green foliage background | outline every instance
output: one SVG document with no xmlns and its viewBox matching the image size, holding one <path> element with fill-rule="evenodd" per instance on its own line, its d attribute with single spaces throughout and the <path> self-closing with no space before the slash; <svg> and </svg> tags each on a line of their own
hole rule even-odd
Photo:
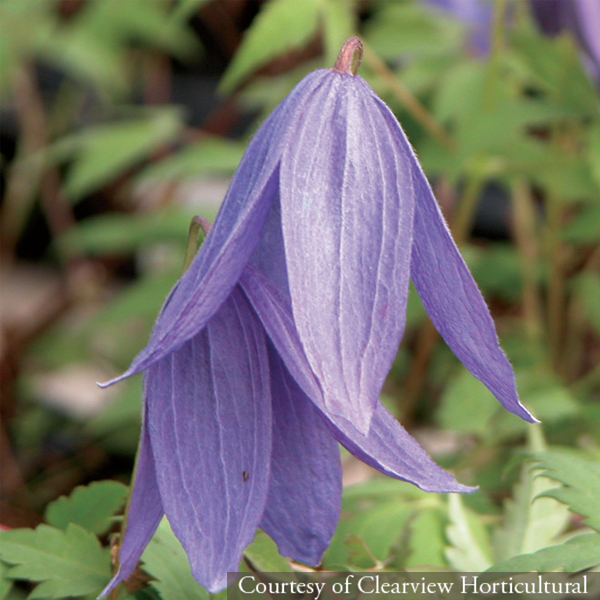
<svg viewBox="0 0 600 600">
<path fill-rule="evenodd" d="M 550 38 L 538 30 L 524 1 L 496 0 L 488 53 L 478 54 L 469 43 L 468 25 L 415 0 L 269 0 L 264 2 L 213 0 L 27 0 L 0 1 L 0 97 L 5 134 L 3 138 L 2 287 L 18 291 L 24 272 L 36 282 L 50 274 L 52 294 L 34 312 L 5 320 L 2 347 L 2 524 L 9 529 L 0 535 L 0 599 L 95 597 L 111 577 L 110 545 L 118 531 L 139 430 L 140 382 L 133 379 L 106 393 L 99 409 L 81 415 L 49 404 L 48 381 L 82 369 L 89 387 L 122 371 L 145 342 L 158 309 L 180 271 L 190 218 L 199 211 L 212 220 L 217 207 L 199 208 L 206 188 L 198 185 L 194 206 L 181 202 L 181 191 L 191 183 L 232 174 L 256 126 L 309 70 L 331 66 L 343 42 L 353 34 L 364 40 L 365 54 L 360 73 L 395 112 L 413 143 L 461 249 L 490 305 L 504 347 L 516 370 L 522 400 L 544 424 L 534 427 L 505 412 L 438 339 L 416 297 L 411 294 L 407 330 L 381 400 L 461 482 L 481 487 L 472 497 L 427 495 L 409 485 L 360 472 L 357 483 L 345 487 L 341 522 L 322 566 L 328 570 L 575 571 L 600 568 L 600 126 L 598 87 L 583 67 L 582 51 L 571 31 Z M 208 596 L 191 577 L 184 552 L 164 520 L 143 556 L 139 571 L 114 597 L 175 600 Z M 202 125 L 190 125 L 190 115 L 173 100 L 172 73 L 193 70 L 211 57 L 206 40 L 226 55 L 226 69 L 219 74 L 217 105 Z M 284 572 L 294 568 L 261 532 L 246 553 L 241 569 Z M 482 197 L 501 209 L 507 234 L 494 240 L 472 236 Z M 214 115 L 249 123 L 241 140 Z M 356 465 L 343 454 L 347 481 L 355 479 Z M 49 91 L 43 82 L 51 72 L 59 84 Z"/>
</svg>

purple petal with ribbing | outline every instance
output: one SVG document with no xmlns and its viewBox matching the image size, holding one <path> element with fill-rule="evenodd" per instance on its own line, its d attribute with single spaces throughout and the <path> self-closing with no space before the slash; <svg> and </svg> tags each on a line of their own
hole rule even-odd
<svg viewBox="0 0 600 600">
<path fill-rule="evenodd" d="M 327 428 L 321 414 L 291 376 L 273 346 L 269 343 L 269 357 L 273 411 L 273 445 L 271 465 L 271 476 L 265 512 L 259 526 L 276 542 L 281 555 L 312 566 L 318 565 L 334 534 L 339 517 L 342 487 L 342 475 L 338 444 Z"/>
<path fill-rule="evenodd" d="M 139 449 L 132 483 L 133 487 L 127 511 L 127 519 L 125 532 L 119 550 L 119 566 L 118 570 L 99 597 L 105 597 L 118 585 L 130 576 L 136 567 L 144 550 L 155 532 L 164 513 L 156 478 L 155 467 L 146 424 L 146 417 L 143 418 Z M 147 376 L 143 386 L 146 394 Z"/>
<path fill-rule="evenodd" d="M 411 268 L 411 276 L 423 304 L 433 323 L 455 355 L 476 378 L 483 382 L 507 410 L 530 422 L 538 422 L 519 401 L 513 370 L 499 345 L 494 323 L 484 300 L 477 286 L 452 238 L 428 183 L 415 158 L 413 158 L 413 171 L 417 195 Z"/>
<path fill-rule="evenodd" d="M 230 296 L 203 330 L 170 355 L 148 370 L 148 428 L 155 459 L 157 478 L 165 513 L 175 534 L 187 553 L 194 578 L 212 593 L 227 587 L 227 571 L 236 571 L 244 549 L 252 541 L 264 510 L 268 490 L 271 447 L 271 403 L 266 338 L 262 326 L 238 288 L 234 288 Z"/>
<path fill-rule="evenodd" d="M 326 71 L 316 71 L 303 79 L 269 117 L 256 133 L 244 155 L 209 234 L 190 266 L 174 287 L 162 308 L 147 346 L 136 358 L 124 374 L 105 385 L 114 383 L 141 371 L 173 350 L 201 330 L 230 293 L 256 246 L 273 197 L 277 194 L 279 162 L 290 133 L 294 133 L 292 125 L 303 113 L 303 107 L 324 78 Z"/>
<path fill-rule="evenodd" d="M 409 158 L 398 144 L 373 100 L 373 93 L 361 78 L 332 71 L 305 107 L 304 117 L 294 131 L 294 142 L 285 147 L 280 168 L 281 221 L 294 320 L 309 363 L 324 390 L 328 411 L 346 418 L 362 431 L 366 432 L 382 386 L 394 359 L 404 328 L 409 277 L 414 198 L 411 174 L 407 166 Z"/>
<path fill-rule="evenodd" d="M 248 266 L 240 278 L 240 285 L 266 329 L 267 333 L 294 379 L 324 416 L 328 427 L 336 439 L 358 458 L 386 475 L 409 482 L 428 492 L 450 492 L 469 493 L 477 489 L 459 484 L 454 477 L 435 464 L 418 444 L 386 410 L 379 402 L 376 407 L 368 434 L 364 435 L 345 419 L 334 413 L 329 412 L 322 390 L 306 358 L 291 315 L 291 308 L 285 297 L 265 276 L 252 266 Z"/>
</svg>

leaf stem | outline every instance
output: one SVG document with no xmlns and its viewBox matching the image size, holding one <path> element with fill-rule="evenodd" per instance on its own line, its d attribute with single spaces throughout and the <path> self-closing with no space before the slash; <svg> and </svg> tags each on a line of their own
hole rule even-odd
<svg viewBox="0 0 600 600">
<path fill-rule="evenodd" d="M 537 243 L 535 209 L 529 187 L 525 179 L 519 178 L 512 182 L 513 223 L 512 222 L 515 241 L 520 258 L 520 262 L 523 285 L 522 303 L 525 325 L 525 333 L 533 344 L 540 345 L 543 333 L 543 324 L 541 302 L 538 293 L 536 279 L 536 270 L 539 254 Z"/>
</svg>

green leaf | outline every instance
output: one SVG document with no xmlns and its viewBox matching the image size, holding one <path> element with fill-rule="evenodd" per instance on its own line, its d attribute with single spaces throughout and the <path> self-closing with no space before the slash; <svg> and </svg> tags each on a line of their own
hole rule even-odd
<svg viewBox="0 0 600 600">
<path fill-rule="evenodd" d="M 598 231 L 600 231 L 600 204 L 589 204 L 581 206 L 579 212 L 572 217 L 561 232 L 561 234 L 565 242 L 573 244 L 593 244 L 597 242 L 598 238 Z M 600 164 L 600 156 L 598 161 Z"/>
<path fill-rule="evenodd" d="M 322 12 L 323 32 L 325 51 L 325 65 L 333 66 L 341 48 L 348 38 L 349 38 L 355 33 L 355 18 L 353 6 L 348 0 L 323 0 L 322 7 Z"/>
<path fill-rule="evenodd" d="M 589 129 L 588 148 L 588 161 L 592 175 L 598 188 L 600 188 L 600 124 L 597 123 Z"/>
<path fill-rule="evenodd" d="M 481 382 L 474 378 L 464 367 L 446 388 L 442 400 L 442 404 L 437 416 L 442 428 L 462 432 L 483 434 L 488 429 L 490 420 L 498 411 L 498 404 L 494 397 Z M 467 413 L 469 418 L 465 419 Z"/>
<path fill-rule="evenodd" d="M 86 486 L 80 486 L 75 488 L 69 497 L 64 496 L 49 504 L 45 512 L 45 520 L 52 526 L 65 530 L 70 523 L 74 523 L 93 533 L 100 535 L 106 532 L 113 523 L 112 518 L 118 509 L 124 505 L 128 491 L 128 487 L 115 481 L 98 481 Z"/>
<path fill-rule="evenodd" d="M 5 600 L 6 598 L 10 598 L 9 593 L 10 595 L 13 585 L 13 581 L 7 577 L 10 567 L 6 564 L 0 561 L 0 600 Z"/>
<path fill-rule="evenodd" d="M 31 60 L 35 53 L 36 47 L 40 40 L 48 36 L 54 27 L 56 19 L 53 9 L 54 0 L 31 0 L 27 2 L 2 2 L 0 24 L 0 101 L 5 104 L 12 92 L 13 83 L 15 74 L 24 62 Z"/>
<path fill-rule="evenodd" d="M 323 559 L 323 564 L 327 570 L 344 569 L 350 565 L 354 568 L 364 568 L 373 567 L 376 561 L 381 562 L 394 558 L 390 555 L 396 541 L 405 533 L 409 516 L 416 510 L 416 506 L 424 503 L 428 506 L 440 506 L 439 497 L 426 494 L 410 484 L 387 478 L 376 478 L 363 483 L 344 488 L 342 502 L 342 517 L 331 543 Z"/>
<path fill-rule="evenodd" d="M 291 572 L 292 570 L 287 560 L 280 555 L 275 544 L 268 535 L 261 531 L 258 531 L 252 543 L 244 550 L 244 556 L 251 562 L 253 567 L 259 571 L 276 573 L 279 572 Z"/>
<path fill-rule="evenodd" d="M 187 20 L 205 4 L 213 0 L 180 0 L 173 9 L 170 19 L 183 21 Z"/>
<path fill-rule="evenodd" d="M 172 531 L 166 518 L 163 518 L 155 534 L 142 555 L 143 570 L 154 578 L 149 584 L 160 593 L 161 598 L 171 600 L 208 600 L 209 594 L 193 579 L 186 553 Z"/>
<path fill-rule="evenodd" d="M 577 297 L 590 324 L 597 334 L 600 335 L 600 303 L 598 300 L 600 297 L 600 279 L 597 274 L 587 273 L 582 273 L 573 281 Z"/>
<path fill-rule="evenodd" d="M 141 420 L 141 408 L 142 386 L 141 378 L 132 378 L 120 384 L 120 393 L 96 415 L 86 422 L 83 428 L 83 432 L 98 439 L 101 444 L 112 451 L 131 456 L 135 454 L 139 439 Z"/>
<path fill-rule="evenodd" d="M 97 255 L 125 254 L 137 250 L 140 246 L 153 243 L 173 240 L 185 243 L 191 218 L 189 213 L 170 209 L 144 215 L 134 214 L 104 214 L 89 218 L 83 221 L 60 238 L 59 243 L 69 247 L 79 248 L 87 253 Z"/>
<path fill-rule="evenodd" d="M 448 507 L 450 522 L 446 530 L 447 536 L 451 546 L 446 548 L 446 557 L 455 570 L 469 572 L 478 572 L 483 571 L 491 565 L 491 552 L 488 533 L 479 515 L 466 508 L 459 494 L 448 494 L 449 503 Z"/>
<path fill-rule="evenodd" d="M 132 80 L 130 62 L 132 44 L 158 48 L 173 54 L 181 59 L 199 54 L 200 48 L 197 37 L 184 21 L 169 18 L 169 5 L 164 1 L 128 0 L 124 2 L 101 1 L 84 3 L 70 19 L 63 19 L 61 25 L 39 45 L 39 51 L 44 60 L 53 62 L 69 73 L 92 83 L 101 94 L 114 93 L 121 94 L 127 90 Z"/>
<path fill-rule="evenodd" d="M 444 531 L 444 517 L 440 509 L 429 509 L 418 512 L 410 522 L 409 555 L 405 563 L 406 567 L 414 570 L 418 567 L 447 567 L 447 562 L 444 551 L 446 543 Z"/>
<path fill-rule="evenodd" d="M 68 173 L 65 183 L 65 189 L 68 196 L 76 200 L 113 180 L 148 156 L 154 149 L 174 139 L 182 127 L 182 121 L 178 110 L 169 107 L 160 109 L 154 109 L 149 117 L 122 122 L 91 127 L 79 134 L 74 135 L 80 150 L 75 156 L 75 161 Z M 58 144 L 67 144 L 70 140 L 63 140 Z"/>
<path fill-rule="evenodd" d="M 556 451 L 541 453 L 537 453 L 533 455 L 544 476 L 549 477 L 564 484 L 565 488 L 557 488 L 544 492 L 543 495 L 551 497 L 570 506 L 570 510 L 586 517 L 583 523 L 600 532 L 600 463 L 587 460 L 575 454 L 563 453 Z"/>
<path fill-rule="evenodd" d="M 487 570 L 495 572 L 528 572 L 532 571 L 545 572 L 558 570 L 571 573 L 595 567 L 600 565 L 600 534 L 582 534 L 572 538 L 563 544 L 557 545 L 542 549 L 532 554 L 520 555 L 493 565 Z"/>
<path fill-rule="evenodd" d="M 246 33 L 241 44 L 220 83 L 220 90 L 224 93 L 229 93 L 244 79 L 259 67 L 280 55 L 291 50 L 302 47 L 316 33 L 321 5 L 321 0 L 305 0 L 301 2 L 294 0 L 273 0 L 264 4 L 261 10 Z"/>
<path fill-rule="evenodd" d="M 198 142 L 189 145 L 168 157 L 143 169 L 136 179 L 141 182 L 150 181 L 159 181 L 180 180 L 206 174 L 233 173 L 237 167 L 246 148 L 246 144 L 216 137 L 207 137 Z"/>
<path fill-rule="evenodd" d="M 0 557 L 4 562 L 13 565 L 7 576 L 13 579 L 23 579 L 41 583 L 32 592 L 28 599 L 43 598 L 61 598 L 69 596 L 81 596 L 86 594 L 99 593 L 108 582 L 111 575 L 111 568 L 108 551 L 101 547 L 97 538 L 91 533 L 71 522 L 65 531 L 41 524 L 35 529 L 15 529 L 0 534 Z"/>
<path fill-rule="evenodd" d="M 458 49 L 462 39 L 464 39 L 464 27 L 458 21 L 433 12 L 413 3 L 399 3 L 389 2 L 383 4 L 381 9 L 367 22 L 364 33 L 364 37 L 373 50 L 383 58 L 396 59 L 400 56 L 405 54 L 421 56 L 446 54 Z"/>
<path fill-rule="evenodd" d="M 500 559 L 507 559 L 513 556 L 533 552 L 556 543 L 556 537 L 563 532 L 569 521 L 568 509 L 562 504 L 550 497 L 542 497 L 543 493 L 556 486 L 552 480 L 535 473 L 530 464 L 526 463 L 521 466 L 520 480 L 515 484 L 513 498 L 505 503 L 505 521 L 502 527 L 495 532 L 495 542 L 496 556 Z M 530 428 L 531 451 L 541 451 L 545 449 L 545 443 L 539 428 Z"/>
</svg>

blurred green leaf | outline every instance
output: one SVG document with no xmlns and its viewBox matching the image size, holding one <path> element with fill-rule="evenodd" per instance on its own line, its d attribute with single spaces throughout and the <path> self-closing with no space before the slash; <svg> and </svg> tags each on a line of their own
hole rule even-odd
<svg viewBox="0 0 600 600">
<path fill-rule="evenodd" d="M 119 394 L 97 414 L 84 424 L 83 432 L 97 439 L 105 447 L 114 452 L 124 453 L 133 456 L 138 446 L 141 422 L 141 409 L 142 387 L 141 377 L 127 379 L 119 385 Z"/>
<path fill-rule="evenodd" d="M 155 181 L 180 180 L 205 174 L 234 173 L 242 157 L 246 147 L 245 143 L 214 137 L 207 137 L 199 141 L 189 145 L 160 161 L 152 164 L 144 168 L 137 177 L 137 181 Z"/>
<path fill-rule="evenodd" d="M 40 41 L 47 37 L 55 26 L 56 16 L 52 10 L 55 0 L 29 0 L 29 2 L 8 1 L 4 0 L 1 5 L 0 32 L 0 104 L 4 105 L 10 96 L 14 79 L 23 63 L 32 59 Z"/>
<path fill-rule="evenodd" d="M 597 113 L 597 100 L 596 93 L 590 81 L 583 70 L 577 45 L 569 34 L 562 34 L 553 38 L 536 33 L 532 28 L 516 27 L 508 31 L 510 43 L 510 60 L 519 73 L 525 77 L 524 86 L 532 85 L 546 92 L 550 100 L 565 111 L 565 115 L 576 117 L 595 117 Z"/>
<path fill-rule="evenodd" d="M 596 122 L 588 131 L 588 161 L 592 175 L 599 190 L 600 188 L 600 123 Z"/>
<path fill-rule="evenodd" d="M 576 294 L 579 301 L 583 308 L 588 321 L 597 334 L 600 335 L 600 278 L 597 273 L 586 272 L 581 274 L 573 281 Z"/>
<path fill-rule="evenodd" d="M 446 540 L 444 530 L 445 520 L 441 510 L 436 508 L 419 511 L 410 521 L 409 555 L 405 563 L 406 568 L 414 570 L 418 567 L 447 567 L 447 562 L 444 551 L 446 544 Z"/>
<path fill-rule="evenodd" d="M 491 551 L 488 532 L 479 515 L 465 507 L 459 494 L 448 494 L 448 510 L 450 522 L 446 530 L 447 536 L 450 543 L 445 552 L 447 558 L 453 568 L 458 571 L 473 572 L 485 571 L 491 564 Z"/>
<path fill-rule="evenodd" d="M 324 62 L 326 66 L 333 66 L 340 50 L 348 38 L 355 34 L 355 18 L 354 9 L 352 1 L 346 0 L 322 0 L 322 17 L 325 52 Z"/>
<path fill-rule="evenodd" d="M 599 238 L 600 224 L 600 203 L 596 204 L 588 204 L 581 206 L 577 214 L 573 215 L 568 223 L 561 232 L 562 238 L 566 243 L 575 244 L 590 244 L 597 243 Z"/>
<path fill-rule="evenodd" d="M 184 21 L 187 20 L 204 5 L 212 1 L 213 0 L 178 0 L 171 14 L 171 19 Z"/>
<path fill-rule="evenodd" d="M 565 487 L 559 487 L 543 492 L 542 496 L 547 496 L 569 505 L 570 510 L 584 516 L 584 523 L 600 533 L 600 461 L 592 462 L 574 454 L 551 451 L 553 452 L 537 453 L 533 455 L 533 459 L 538 463 L 538 468 L 542 470 L 542 475 L 563 483 Z"/>
<path fill-rule="evenodd" d="M 165 241 L 180 241 L 183 247 L 187 238 L 187 233 L 191 219 L 190 212 L 169 209 L 146 214 L 122 214 L 108 213 L 89 218 L 81 222 L 60 238 L 59 243 L 79 248 L 87 253 L 100 255 L 123 254 L 130 253 L 147 244 Z"/>
<path fill-rule="evenodd" d="M 39 46 L 40 56 L 46 61 L 63 68 L 69 74 L 94 84 L 101 95 L 121 94 L 128 90 L 131 81 L 128 70 L 131 45 L 136 44 L 160 49 L 182 59 L 199 53 L 200 47 L 196 36 L 184 21 L 169 19 L 169 4 L 160 0 L 130 0 L 118 2 L 104 0 L 83 3 L 71 18 L 56 28 L 52 35 L 46 36 Z"/>
<path fill-rule="evenodd" d="M 458 21 L 414 3 L 406 3 L 386 2 L 365 25 L 364 32 L 364 38 L 376 53 L 383 58 L 397 60 L 399 56 L 408 55 L 421 57 L 430 54 L 445 54 L 459 49 L 465 34 L 464 26 Z"/>
<path fill-rule="evenodd" d="M 241 44 L 218 86 L 223 93 L 229 93 L 256 69 L 281 54 L 303 46 L 316 33 L 322 0 L 306 0 L 300 4 L 297 0 L 272 0 L 263 5 L 261 11 L 255 18 L 250 27 L 246 32 Z"/>
<path fill-rule="evenodd" d="M 505 520 L 501 528 L 496 530 L 494 540 L 496 556 L 501 561 L 517 555 L 532 553 L 540 549 L 554 544 L 558 535 L 563 532 L 569 521 L 568 511 L 564 505 L 550 497 L 542 497 L 544 492 L 556 486 L 551 479 L 536 474 L 529 463 L 524 463 L 521 468 L 521 475 L 513 490 L 513 498 L 505 502 Z M 545 443 L 539 428 L 534 428 L 529 431 L 533 446 L 529 449 L 537 452 L 545 450 Z"/>
<path fill-rule="evenodd" d="M 108 551 L 101 547 L 96 536 L 72 522 L 65 531 L 41 524 L 35 529 L 16 529 L 0 533 L 0 556 L 3 561 L 15 566 L 10 569 L 8 576 L 13 579 L 23 579 L 35 582 L 41 582 L 28 597 L 29 599 L 52 598 L 62 598 L 100 592 L 110 579 L 111 569 Z"/>
<path fill-rule="evenodd" d="M 482 434 L 488 429 L 490 420 L 498 411 L 498 403 L 494 397 L 481 382 L 474 378 L 464 367 L 457 376 L 445 388 L 437 415 L 441 427 L 445 429 L 469 433 L 477 433 Z M 465 419 L 465 415 L 469 415 L 469 419 Z"/>
<path fill-rule="evenodd" d="M 535 571 L 540 572 L 559 571 L 572 573 L 595 567 L 600 564 L 600 534 L 582 534 L 572 538 L 563 544 L 557 545 L 542 549 L 532 554 L 520 555 L 493 565 L 489 570 L 495 572 L 528 572 Z"/>
<path fill-rule="evenodd" d="M 281 572 L 291 572 L 292 570 L 287 560 L 280 555 L 275 544 L 268 535 L 261 531 L 258 531 L 253 541 L 244 551 L 244 555 L 250 562 L 255 569 L 262 572 L 270 572 L 274 573 Z"/>
<path fill-rule="evenodd" d="M 0 600 L 4 600 L 9 597 L 9 594 L 11 594 L 13 583 L 14 582 L 6 577 L 10 569 L 9 565 L 4 563 L 0 561 Z"/>
<path fill-rule="evenodd" d="M 161 598 L 171 600 L 208 600 L 209 594 L 193 578 L 187 556 L 182 546 L 173 533 L 166 518 L 162 518 L 155 534 L 142 555 L 143 570 L 153 578 L 149 584 L 160 593 Z"/>
<path fill-rule="evenodd" d="M 485 79 L 485 64 L 478 60 L 463 60 L 450 67 L 444 74 L 435 95 L 433 109 L 435 117 L 441 122 L 447 122 L 453 119 L 463 118 L 473 112 L 473 105 L 479 105 L 481 101 Z M 469 93 L 465 94 L 466 89 Z"/>
<path fill-rule="evenodd" d="M 557 201 L 567 203 L 597 197 L 598 191 L 588 164 L 581 156 L 559 151 L 549 151 L 546 162 L 531 172 L 532 177 L 537 184 L 553 196 Z"/>
<path fill-rule="evenodd" d="M 65 191 L 70 198 L 76 200 L 110 182 L 148 156 L 153 150 L 175 138 L 183 127 L 179 111 L 171 107 L 152 110 L 148 116 L 124 122 L 101 125 L 90 127 L 66 140 L 60 140 L 57 144 L 69 144 L 73 139 L 79 150 L 74 156 L 74 164 L 70 167 L 65 183 Z"/>
<path fill-rule="evenodd" d="M 129 487 L 115 481 L 98 481 L 85 486 L 76 487 L 69 497 L 62 497 L 48 505 L 45 512 L 45 519 L 47 523 L 65 531 L 70 523 L 74 523 L 95 534 L 104 534 L 113 524 L 112 517 L 125 503 Z"/>
<path fill-rule="evenodd" d="M 384 478 L 377 478 L 364 483 L 344 488 L 342 500 L 342 517 L 329 547 L 325 553 L 323 563 L 326 569 L 367 568 L 373 567 L 376 561 L 387 563 L 394 558 L 395 545 L 407 530 L 407 522 L 411 514 L 415 512 L 418 503 L 425 501 L 428 507 L 439 505 L 439 501 L 436 497 L 429 495 L 406 483 Z"/>
<path fill-rule="evenodd" d="M 478 285 L 486 298 L 495 297 L 511 303 L 518 301 L 522 290 L 522 267 L 520 263 L 521 257 L 514 246 L 503 243 L 491 243 L 482 248 L 474 248 L 467 246 L 463 251 L 463 255 Z M 490 192 L 489 200 L 494 201 L 493 192 Z"/>
</svg>

